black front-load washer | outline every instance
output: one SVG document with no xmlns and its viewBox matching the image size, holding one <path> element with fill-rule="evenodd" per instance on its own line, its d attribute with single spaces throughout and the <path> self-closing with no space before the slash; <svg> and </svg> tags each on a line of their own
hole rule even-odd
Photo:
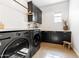
<svg viewBox="0 0 79 59">
<path fill-rule="evenodd" d="M 36 29 L 37 30 L 30 30 L 30 34 L 31 44 L 31 57 L 39 50 L 40 46 L 40 39 L 41 35 L 40 34 L 40 30 Z"/>
<path fill-rule="evenodd" d="M 25 30 L 23 31 L 12 31 L 4 32 L 0 32 L 0 57 L 3 58 L 30 58 L 39 50 L 40 46 L 40 31 L 38 30 Z"/>
<path fill-rule="evenodd" d="M 28 33 L 28 31 L 17 31 L 19 32 L 6 32 L 0 33 L 0 57 L 3 58 L 25 58 L 23 57 L 29 58 L 30 56 L 30 45 L 31 47 L 29 36 L 28 34 L 25 35 L 23 35 L 27 32 Z M 27 51 L 25 54 L 26 49 Z M 23 51 L 24 48 L 25 51 Z"/>
</svg>

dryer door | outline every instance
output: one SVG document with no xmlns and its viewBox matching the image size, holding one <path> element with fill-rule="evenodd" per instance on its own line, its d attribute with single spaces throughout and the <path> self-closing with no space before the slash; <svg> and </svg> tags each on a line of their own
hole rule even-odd
<svg viewBox="0 0 79 59">
<path fill-rule="evenodd" d="M 39 45 L 40 45 L 40 35 L 38 34 L 36 34 L 33 39 L 33 46 L 36 47 Z"/>
<path fill-rule="evenodd" d="M 25 48 L 29 49 L 29 41 L 25 38 L 20 38 L 16 39 L 13 39 L 6 47 L 3 52 L 1 57 L 6 58 L 10 57 L 12 55 L 17 53 L 15 52 L 22 50 L 20 49 Z M 14 56 L 14 58 L 15 58 L 15 57 Z"/>
</svg>

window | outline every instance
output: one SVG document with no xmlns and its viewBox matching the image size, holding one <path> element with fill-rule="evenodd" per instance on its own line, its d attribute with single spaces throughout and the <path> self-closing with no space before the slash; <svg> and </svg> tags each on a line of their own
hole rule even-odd
<svg viewBox="0 0 79 59">
<path fill-rule="evenodd" d="M 62 13 L 58 13 L 54 14 L 54 21 L 55 23 L 62 22 Z"/>
</svg>

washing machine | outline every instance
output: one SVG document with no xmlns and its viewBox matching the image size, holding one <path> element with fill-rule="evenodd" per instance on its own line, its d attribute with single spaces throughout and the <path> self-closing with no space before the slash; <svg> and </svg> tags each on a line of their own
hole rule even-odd
<svg viewBox="0 0 79 59">
<path fill-rule="evenodd" d="M 15 31 L 11 32 L 13 31 L 9 31 L 7 32 L 0 32 L 0 57 L 3 58 L 29 58 L 30 57 L 30 53 L 31 49 L 30 50 L 31 44 L 30 40 L 31 41 L 29 38 L 28 32 L 29 33 L 28 31 Z"/>
<path fill-rule="evenodd" d="M 31 45 L 31 57 L 33 57 L 33 56 L 40 48 L 40 43 L 41 39 L 40 41 L 41 34 L 40 36 L 40 30 L 38 29 L 34 29 L 36 30 L 31 30 L 29 31 L 30 33 Z"/>
<path fill-rule="evenodd" d="M 40 46 L 40 31 L 38 30 L 24 30 L 22 31 L 12 31 L 0 32 L 0 58 L 30 58 L 39 50 Z"/>
</svg>

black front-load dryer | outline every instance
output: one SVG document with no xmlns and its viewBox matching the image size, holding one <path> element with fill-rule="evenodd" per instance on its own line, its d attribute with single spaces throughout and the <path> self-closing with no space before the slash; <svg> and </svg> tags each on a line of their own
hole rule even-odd
<svg viewBox="0 0 79 59">
<path fill-rule="evenodd" d="M 30 56 L 30 45 L 31 47 L 30 40 L 28 34 L 24 35 L 27 31 L 21 31 L 19 32 L 8 32 L 0 33 L 0 57 L 3 58 L 29 58 Z M 24 50 L 25 50 L 25 51 L 24 52 Z"/>
<path fill-rule="evenodd" d="M 40 30 L 30 30 L 30 34 L 31 44 L 31 57 L 39 50 L 40 46 L 40 38 L 41 34 L 40 36 Z"/>
</svg>

